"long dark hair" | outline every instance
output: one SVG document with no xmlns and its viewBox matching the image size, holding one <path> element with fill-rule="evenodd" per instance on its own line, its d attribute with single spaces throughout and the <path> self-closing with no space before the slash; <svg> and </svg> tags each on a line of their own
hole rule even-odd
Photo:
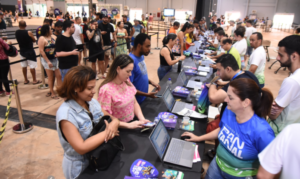
<svg viewBox="0 0 300 179">
<path fill-rule="evenodd" d="M 191 28 L 192 28 L 195 26 L 193 25 L 188 22 L 186 22 L 182 28 L 181 31 L 184 32 L 188 29 Z"/>
<path fill-rule="evenodd" d="M 175 40 L 177 37 L 177 35 L 172 33 L 170 34 L 168 34 L 168 35 L 164 37 L 163 42 L 162 40 L 163 46 L 164 46 L 169 43 L 170 39 Z"/>
<path fill-rule="evenodd" d="M 41 28 L 41 36 L 46 36 L 50 35 L 50 26 L 48 25 L 43 25 Z"/>
<path fill-rule="evenodd" d="M 116 78 L 118 74 L 117 73 L 117 69 L 119 66 L 122 70 L 130 64 L 135 62 L 133 60 L 129 55 L 125 54 L 121 54 L 116 57 L 111 66 L 109 69 L 109 71 L 106 78 L 101 84 L 99 88 L 99 89 L 106 84 L 112 81 Z M 125 83 L 129 86 L 130 86 L 130 82 L 129 84 L 126 80 Z"/>
<path fill-rule="evenodd" d="M 252 108 L 254 111 L 257 116 L 265 118 L 270 114 L 272 104 L 274 99 L 272 94 L 267 88 L 263 88 L 261 89 L 254 80 L 246 78 L 242 78 L 231 81 L 229 85 L 234 88 L 233 91 L 243 102 L 247 97 L 251 102 L 252 104 Z"/>
</svg>

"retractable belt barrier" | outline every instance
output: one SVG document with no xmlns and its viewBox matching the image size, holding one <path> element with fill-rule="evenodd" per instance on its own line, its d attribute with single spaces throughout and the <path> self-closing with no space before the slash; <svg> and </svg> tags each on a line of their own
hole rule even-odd
<svg viewBox="0 0 300 179">
<path fill-rule="evenodd" d="M 83 58 L 84 60 L 98 56 L 100 54 L 104 53 L 104 52 L 113 48 L 115 47 L 110 47 L 112 48 L 108 48 L 99 52 L 88 57 L 85 57 Z M 126 44 L 132 42 L 131 39 L 130 41 L 125 43 L 119 44 L 117 46 L 125 45 Z M 151 39 L 151 36 L 155 35 L 156 34 L 158 35 L 158 33 L 154 33 L 152 35 L 149 35 Z"/>
</svg>

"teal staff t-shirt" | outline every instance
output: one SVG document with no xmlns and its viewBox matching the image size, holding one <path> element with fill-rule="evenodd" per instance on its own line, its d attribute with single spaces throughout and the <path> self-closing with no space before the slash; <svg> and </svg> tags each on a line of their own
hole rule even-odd
<svg viewBox="0 0 300 179">
<path fill-rule="evenodd" d="M 218 137 L 220 144 L 217 150 L 217 163 L 222 171 L 234 176 L 240 176 L 240 177 L 256 175 L 259 165 L 258 158 L 258 154 L 276 137 L 272 129 L 266 120 L 254 114 L 251 119 L 246 122 L 242 123 L 237 122 L 235 113 L 226 108 L 223 114 L 219 125 L 220 131 Z"/>
</svg>

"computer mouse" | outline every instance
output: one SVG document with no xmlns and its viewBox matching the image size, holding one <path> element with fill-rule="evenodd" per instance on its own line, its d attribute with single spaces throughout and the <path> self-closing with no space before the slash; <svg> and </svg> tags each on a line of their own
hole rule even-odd
<svg viewBox="0 0 300 179">
<path fill-rule="evenodd" d="M 181 138 L 182 140 L 189 139 L 191 138 L 188 136 L 181 136 Z"/>
</svg>

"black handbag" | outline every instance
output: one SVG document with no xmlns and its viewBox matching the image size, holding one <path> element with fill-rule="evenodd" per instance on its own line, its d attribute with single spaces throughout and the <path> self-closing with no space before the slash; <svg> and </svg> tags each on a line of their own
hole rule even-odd
<svg viewBox="0 0 300 179">
<path fill-rule="evenodd" d="M 7 50 L 4 48 L 3 48 L 6 55 L 10 57 L 14 57 L 18 55 L 18 50 L 16 49 L 17 48 L 12 45 L 9 45 L 10 49 L 9 47 L 9 50 Z"/>
<path fill-rule="evenodd" d="M 97 171 L 105 170 L 108 168 L 119 151 L 124 151 L 125 149 L 123 145 L 119 136 L 115 136 L 114 138 L 110 140 L 106 143 L 103 143 L 95 149 L 87 153 L 86 155 L 89 161 L 89 166 L 92 170 Z M 99 123 L 94 126 L 92 131 L 89 136 L 90 137 L 104 131 L 106 129 L 106 125 L 104 121 L 105 119 L 109 123 L 112 121 L 110 117 L 111 116 L 104 116 L 100 119 Z"/>
</svg>

